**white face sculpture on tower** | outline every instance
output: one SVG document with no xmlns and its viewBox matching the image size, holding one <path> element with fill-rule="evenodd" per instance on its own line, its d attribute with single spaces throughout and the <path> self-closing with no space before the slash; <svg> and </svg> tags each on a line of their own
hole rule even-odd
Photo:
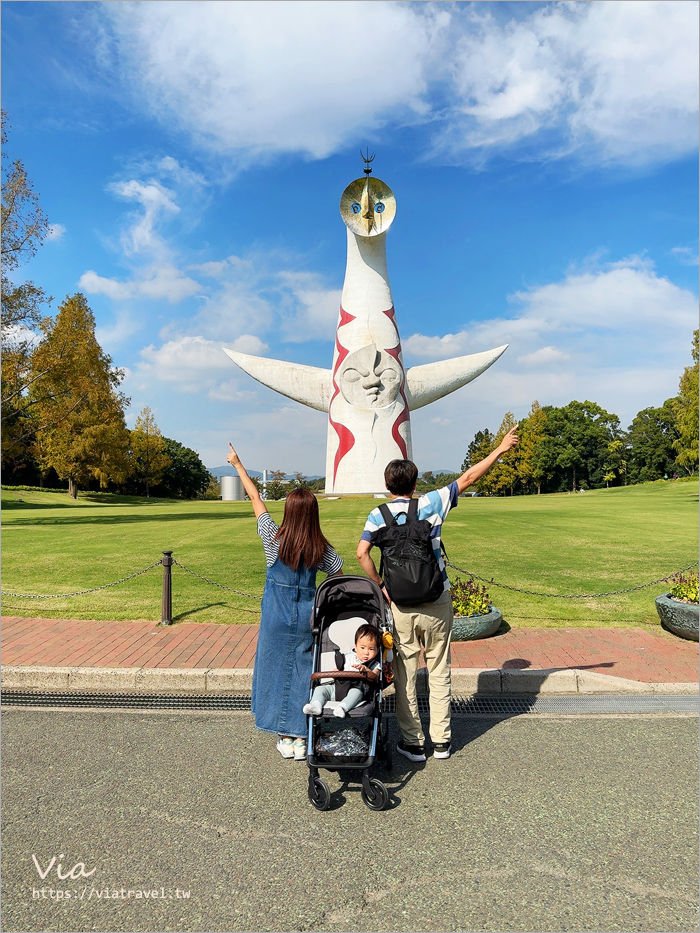
<svg viewBox="0 0 700 933">
<path fill-rule="evenodd" d="M 309 406 L 328 412 L 326 471 L 326 493 L 383 493 L 385 466 L 393 459 L 412 459 L 410 412 L 444 396 L 473 380 L 499 358 L 507 347 L 410 368 L 405 370 L 386 264 L 386 233 L 396 214 L 396 202 L 390 187 L 371 175 L 366 158 L 365 176 L 350 183 L 341 196 L 340 211 L 347 228 L 347 264 L 336 333 L 332 370 L 247 355 L 225 348 L 225 352 L 249 375 L 284 395 Z"/>
</svg>

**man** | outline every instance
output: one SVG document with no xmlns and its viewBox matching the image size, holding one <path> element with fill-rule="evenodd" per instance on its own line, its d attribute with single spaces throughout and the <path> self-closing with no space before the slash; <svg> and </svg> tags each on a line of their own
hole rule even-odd
<svg viewBox="0 0 700 933">
<path fill-rule="evenodd" d="M 423 648 L 428 671 L 430 714 L 430 735 L 435 759 L 449 759 L 451 752 L 451 730 L 450 715 L 451 683 L 450 650 L 453 615 L 449 583 L 440 545 L 442 523 L 450 510 L 457 505 L 459 495 L 488 472 L 501 455 L 517 445 L 516 425 L 489 456 L 471 467 L 448 486 L 421 496 L 418 501 L 418 520 L 427 519 L 432 526 L 431 537 L 434 553 L 443 576 L 444 586 L 442 594 L 435 601 L 409 607 L 392 604 L 395 627 L 394 640 L 394 667 L 396 694 L 396 716 L 402 735 L 397 747 L 399 753 L 413 762 L 426 761 L 425 738 L 419 718 L 416 685 L 419 656 Z M 394 460 L 389 463 L 385 471 L 385 483 L 391 497 L 388 507 L 393 516 L 405 515 L 414 492 L 419 470 L 411 460 Z M 366 574 L 380 586 L 384 586 L 369 551 L 375 545 L 378 530 L 386 525 L 378 506 L 369 514 L 357 551 L 357 558 Z"/>
</svg>

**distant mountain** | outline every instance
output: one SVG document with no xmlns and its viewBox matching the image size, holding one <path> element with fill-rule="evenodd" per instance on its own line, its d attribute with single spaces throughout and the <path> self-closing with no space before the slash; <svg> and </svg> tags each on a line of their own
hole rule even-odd
<svg viewBox="0 0 700 933">
<path fill-rule="evenodd" d="M 237 472 L 231 465 L 227 464 L 218 467 L 206 468 L 210 473 L 218 479 L 222 476 L 238 476 Z M 249 476 L 262 479 L 262 472 L 257 471 L 246 468 Z M 314 475 L 310 476 L 307 476 L 306 479 L 311 480 L 321 479 L 321 475 Z M 285 474 L 285 479 L 290 480 L 294 478 L 293 474 Z"/>
<path fill-rule="evenodd" d="M 218 466 L 219 467 L 207 467 L 208 472 L 218 479 L 223 475 L 230 476 L 238 476 L 237 471 L 229 464 Z M 253 477 L 262 478 L 262 473 L 257 471 L 246 468 L 249 476 Z"/>
</svg>

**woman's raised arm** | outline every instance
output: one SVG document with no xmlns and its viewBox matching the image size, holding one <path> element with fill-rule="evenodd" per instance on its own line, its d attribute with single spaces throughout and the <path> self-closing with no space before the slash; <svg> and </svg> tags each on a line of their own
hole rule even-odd
<svg viewBox="0 0 700 933">
<path fill-rule="evenodd" d="M 267 509 L 253 480 L 250 478 L 237 453 L 229 441 L 230 452 L 227 457 L 227 461 L 236 469 L 241 480 L 246 493 L 249 497 L 253 506 L 254 512 L 256 518 L 265 513 Z"/>
</svg>

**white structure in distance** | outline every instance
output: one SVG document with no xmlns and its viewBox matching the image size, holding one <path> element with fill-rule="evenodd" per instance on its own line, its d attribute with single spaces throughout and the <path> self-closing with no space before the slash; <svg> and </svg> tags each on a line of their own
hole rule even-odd
<svg viewBox="0 0 700 933">
<path fill-rule="evenodd" d="M 300 403 L 328 413 L 326 469 L 326 494 L 377 493 L 385 491 L 384 469 L 392 459 L 412 459 L 410 412 L 447 395 L 478 377 L 500 357 L 508 345 L 478 353 L 405 369 L 388 275 L 386 256 L 386 233 L 396 214 L 396 201 L 390 188 L 377 178 L 370 177 L 372 157 L 365 160 L 365 177 L 354 180 L 341 195 L 340 212 L 347 228 L 347 264 L 337 325 L 333 364 L 330 370 L 245 354 L 224 347 L 225 352 L 245 372 L 264 385 Z"/>
<path fill-rule="evenodd" d="M 238 476 L 221 475 L 220 479 L 221 497 L 222 501 L 240 501 L 244 499 L 244 492 L 241 480 Z"/>
</svg>

